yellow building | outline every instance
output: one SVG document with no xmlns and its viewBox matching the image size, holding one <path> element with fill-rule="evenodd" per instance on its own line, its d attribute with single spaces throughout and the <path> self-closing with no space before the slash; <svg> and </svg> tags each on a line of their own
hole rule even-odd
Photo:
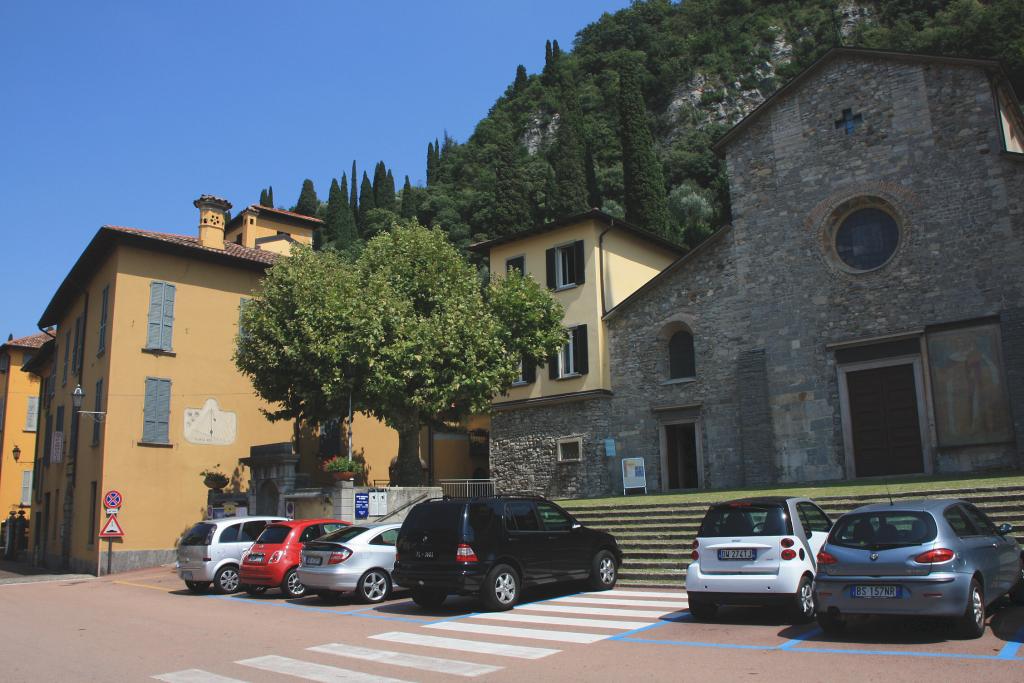
<svg viewBox="0 0 1024 683">
<path fill-rule="evenodd" d="M 12 512 L 23 511 L 28 517 L 31 507 L 32 475 L 39 411 L 39 376 L 22 370 L 50 337 L 45 331 L 36 334 L 15 339 L 11 336 L 0 348 L 0 515 L 6 518 Z"/>
<path fill-rule="evenodd" d="M 43 434 L 38 452 L 34 546 L 40 561 L 94 573 L 107 565 L 96 536 L 105 517 L 102 499 L 105 490 L 119 490 L 124 501 L 119 518 L 126 535 L 113 546 L 113 571 L 170 561 L 178 535 L 207 511 L 207 491 L 199 472 L 218 467 L 230 476 L 233 491 L 244 489 L 249 475 L 238 463 L 254 445 L 291 441 L 292 424 L 267 422 L 249 381 L 235 369 L 232 359 L 239 309 L 287 244 L 309 244 L 321 221 L 282 211 L 249 206 L 225 227 L 228 202 L 206 194 L 194 203 L 201 213 L 197 237 L 105 225 L 98 231 L 56 292 L 42 316 L 40 326 L 56 325 L 57 334 L 41 399 Z M 84 398 L 76 411 L 74 394 L 79 386 Z"/>
<path fill-rule="evenodd" d="M 472 248 L 488 257 L 492 273 L 503 272 L 515 268 L 546 286 L 565 309 L 566 346 L 541 369 L 525 366 L 519 379 L 506 394 L 494 399 L 490 441 L 490 469 L 498 490 L 534 491 L 554 495 L 573 495 L 585 489 L 583 461 L 605 457 L 606 444 L 596 442 L 591 434 L 602 420 L 603 406 L 612 392 L 604 315 L 684 254 L 682 247 L 595 209 L 501 238 L 475 244 Z M 545 407 L 557 403 L 576 403 L 572 409 L 551 411 Z"/>
</svg>

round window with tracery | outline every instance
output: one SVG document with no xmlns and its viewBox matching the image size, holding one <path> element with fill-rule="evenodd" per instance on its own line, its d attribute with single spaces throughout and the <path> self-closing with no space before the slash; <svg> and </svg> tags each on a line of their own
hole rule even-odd
<svg viewBox="0 0 1024 683">
<path fill-rule="evenodd" d="M 835 233 L 835 251 L 840 260 L 849 267 L 858 271 L 867 271 L 877 269 L 889 261 L 896 251 L 900 240 L 900 229 L 895 219 L 884 210 L 874 207 L 869 207 L 853 211 L 844 218 Z"/>
</svg>

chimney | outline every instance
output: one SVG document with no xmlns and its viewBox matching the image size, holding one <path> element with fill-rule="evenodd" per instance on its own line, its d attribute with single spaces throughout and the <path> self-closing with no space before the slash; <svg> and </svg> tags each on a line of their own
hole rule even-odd
<svg viewBox="0 0 1024 683">
<path fill-rule="evenodd" d="M 225 213 L 232 208 L 232 204 L 223 198 L 204 194 L 194 201 L 194 206 L 200 210 L 199 238 L 200 244 L 205 247 L 222 250 L 224 249 Z"/>
</svg>

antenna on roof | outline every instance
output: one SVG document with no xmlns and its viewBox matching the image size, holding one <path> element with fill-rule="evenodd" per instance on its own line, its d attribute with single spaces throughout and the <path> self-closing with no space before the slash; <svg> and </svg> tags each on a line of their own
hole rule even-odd
<svg viewBox="0 0 1024 683">
<path fill-rule="evenodd" d="M 884 483 L 884 484 L 887 495 L 889 499 L 890 505 L 893 506 L 894 504 L 887 482 Z"/>
</svg>

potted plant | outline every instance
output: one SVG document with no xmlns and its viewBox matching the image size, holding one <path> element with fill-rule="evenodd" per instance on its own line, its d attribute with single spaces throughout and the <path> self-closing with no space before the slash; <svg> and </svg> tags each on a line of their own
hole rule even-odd
<svg viewBox="0 0 1024 683">
<path fill-rule="evenodd" d="M 200 476 L 203 477 L 204 483 L 207 487 L 216 491 L 222 490 L 229 482 L 228 476 L 221 472 L 218 464 L 212 469 L 204 470 L 200 472 Z"/>
<path fill-rule="evenodd" d="M 330 473 L 336 481 L 345 481 L 352 480 L 357 474 L 361 474 L 365 471 L 363 465 L 357 461 L 342 457 L 336 455 L 324 461 L 321 466 L 322 471 Z"/>
</svg>

